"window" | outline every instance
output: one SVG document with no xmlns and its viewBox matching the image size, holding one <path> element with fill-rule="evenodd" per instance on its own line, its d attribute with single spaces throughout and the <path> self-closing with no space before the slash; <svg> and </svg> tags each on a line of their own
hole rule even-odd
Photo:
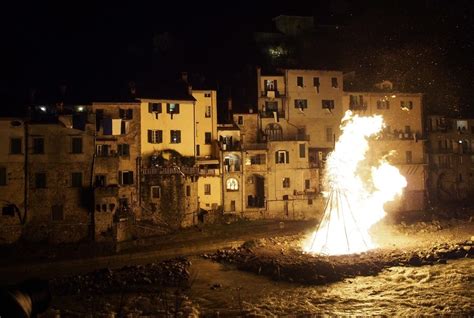
<svg viewBox="0 0 474 318">
<path fill-rule="evenodd" d="M 310 179 L 306 179 L 305 182 L 305 190 L 307 190 L 311 188 L 310 183 Z"/>
<path fill-rule="evenodd" d="M 38 188 L 46 188 L 46 173 L 36 173 L 35 176 L 35 187 Z"/>
<path fill-rule="evenodd" d="M 21 154 L 22 152 L 22 139 L 20 138 L 11 138 L 10 143 L 10 153 L 13 154 Z"/>
<path fill-rule="evenodd" d="M 364 103 L 363 95 L 349 95 L 349 109 L 354 110 L 365 110 L 367 106 L 366 103 Z"/>
<path fill-rule="evenodd" d="M 378 100 L 377 103 L 377 109 L 388 109 L 390 108 L 390 104 L 389 100 L 381 99 L 383 100 Z"/>
<path fill-rule="evenodd" d="M 283 181 L 282 184 L 283 188 L 289 188 L 290 186 L 290 178 L 286 177 L 284 179 L 283 177 Z"/>
<path fill-rule="evenodd" d="M 304 144 L 299 144 L 299 157 L 301 158 L 305 158 L 306 156 L 306 145 Z"/>
<path fill-rule="evenodd" d="M 275 91 L 276 89 L 276 80 L 264 80 L 264 85 L 266 90 L 269 91 Z"/>
<path fill-rule="evenodd" d="M 129 122 L 123 121 L 121 121 L 120 134 L 123 135 L 127 134 L 129 125 Z"/>
<path fill-rule="evenodd" d="M 119 117 L 122 119 L 133 119 L 133 109 L 119 109 Z"/>
<path fill-rule="evenodd" d="M 161 187 L 159 186 L 151 186 L 151 195 L 152 199 L 160 199 L 161 195 Z"/>
<path fill-rule="evenodd" d="M 243 125 L 243 116 L 238 116 L 238 123 L 239 125 Z"/>
<path fill-rule="evenodd" d="M 274 101 L 266 101 L 265 104 L 265 111 L 268 112 L 278 111 L 278 102 Z"/>
<path fill-rule="evenodd" d="M 74 187 L 82 187 L 83 181 L 83 177 L 82 172 L 74 172 L 72 173 L 71 182 L 71 186 Z"/>
<path fill-rule="evenodd" d="M 119 174 L 119 180 L 121 185 L 131 185 L 134 183 L 133 176 L 133 171 L 120 171 Z"/>
<path fill-rule="evenodd" d="M 313 205 L 313 199 L 308 199 L 307 203 L 309 204 L 307 205 Z"/>
<path fill-rule="evenodd" d="M 407 134 L 411 134 L 411 128 L 408 124 L 406 127 L 405 125 L 405 133 Z"/>
<path fill-rule="evenodd" d="M 412 151 L 406 151 L 406 162 L 407 164 L 411 164 L 412 162 Z"/>
<path fill-rule="evenodd" d="M 129 156 L 130 154 L 130 145 L 128 144 L 118 144 L 118 151 L 117 151 L 119 156 Z"/>
<path fill-rule="evenodd" d="M 71 145 L 72 149 L 72 153 L 77 154 L 79 154 L 83 152 L 83 142 L 82 137 L 74 137 L 70 140 L 72 141 Z"/>
<path fill-rule="evenodd" d="M 209 184 L 204 184 L 204 194 L 206 195 L 210 195 L 211 193 L 211 185 Z"/>
<path fill-rule="evenodd" d="M 106 185 L 106 175 L 96 175 L 95 178 L 95 186 L 98 187 L 105 187 Z"/>
<path fill-rule="evenodd" d="M 226 190 L 229 191 L 238 191 L 239 187 L 237 179 L 233 178 L 228 178 L 226 182 Z"/>
<path fill-rule="evenodd" d="M 109 211 L 112 212 L 113 212 L 115 208 L 115 204 L 111 203 L 109 205 Z"/>
<path fill-rule="evenodd" d="M 206 106 L 205 116 L 206 118 L 210 118 L 211 116 L 211 106 Z"/>
<path fill-rule="evenodd" d="M 33 153 L 36 154 L 44 154 L 44 138 L 40 137 L 36 137 L 38 138 L 33 138 Z"/>
<path fill-rule="evenodd" d="M 333 142 L 334 140 L 333 131 L 332 127 L 327 127 L 326 130 L 326 141 L 329 142 Z"/>
<path fill-rule="evenodd" d="M 319 94 L 320 83 L 320 81 L 319 77 L 313 77 L 313 85 L 316 89 Z"/>
<path fill-rule="evenodd" d="M 413 109 L 413 102 L 411 101 L 401 101 L 400 103 L 402 111 L 403 110 L 409 110 Z"/>
<path fill-rule="evenodd" d="M 278 165 L 279 164 L 289 163 L 289 152 L 287 151 L 280 150 L 275 153 L 275 161 Z"/>
<path fill-rule="evenodd" d="M 187 185 L 186 188 L 186 195 L 187 197 L 191 196 L 191 186 Z"/>
<path fill-rule="evenodd" d="M 205 144 L 211 144 L 211 132 L 205 132 Z"/>
<path fill-rule="evenodd" d="M 325 109 L 334 109 L 334 100 L 322 100 L 322 108 Z"/>
<path fill-rule="evenodd" d="M 162 130 L 148 130 L 148 143 L 152 143 L 156 144 L 164 142 L 163 141 L 163 134 Z"/>
<path fill-rule="evenodd" d="M 181 143 L 181 131 L 179 130 L 171 130 L 170 133 L 170 142 L 173 143 Z"/>
<path fill-rule="evenodd" d="M 334 88 L 338 88 L 338 79 L 336 77 L 332 77 L 331 80 L 331 86 Z"/>
<path fill-rule="evenodd" d="M 6 168 L 4 167 L 0 167 L 0 186 L 5 186 L 7 183 L 7 175 Z"/>
<path fill-rule="evenodd" d="M 15 211 L 17 211 L 17 207 L 13 204 L 10 204 L 3 206 L 2 211 L 2 215 L 5 216 L 11 216 L 11 217 L 15 216 Z"/>
<path fill-rule="evenodd" d="M 179 114 L 180 112 L 180 108 L 178 103 L 168 103 L 167 106 L 167 113 L 172 114 Z"/>
<path fill-rule="evenodd" d="M 303 87 L 304 83 L 303 78 L 302 76 L 298 76 L 297 79 L 297 86 L 299 87 Z"/>
<path fill-rule="evenodd" d="M 265 164 L 265 155 L 263 154 L 259 154 L 250 157 L 250 161 L 251 165 L 256 165 Z"/>
<path fill-rule="evenodd" d="M 210 98 L 208 97 L 211 97 L 211 93 L 206 93 L 205 92 L 204 97 Z"/>
<path fill-rule="evenodd" d="M 109 156 L 110 149 L 110 145 L 103 144 L 99 144 L 97 145 L 96 146 L 96 155 L 101 157 L 105 157 Z"/>
<path fill-rule="evenodd" d="M 198 145 L 200 144 L 196 145 L 196 156 L 200 156 L 200 145 Z"/>
<path fill-rule="evenodd" d="M 152 113 L 150 112 L 162 113 L 162 103 L 150 103 L 149 106 L 149 112 Z"/>
<path fill-rule="evenodd" d="M 64 216 L 63 205 L 53 205 L 51 209 L 52 211 L 52 215 L 51 213 L 52 219 L 52 221 L 60 221 L 64 220 Z"/>
<path fill-rule="evenodd" d="M 295 108 L 304 109 L 308 108 L 307 107 L 307 100 L 305 99 L 295 99 Z"/>
</svg>

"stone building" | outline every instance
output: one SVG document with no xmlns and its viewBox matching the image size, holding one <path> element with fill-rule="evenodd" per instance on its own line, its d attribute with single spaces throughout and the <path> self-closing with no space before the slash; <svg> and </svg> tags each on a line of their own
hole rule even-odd
<svg viewBox="0 0 474 318">
<path fill-rule="evenodd" d="M 0 205 L 2 208 L 2 214 L 0 218 L 0 244 L 6 244 L 11 243 L 19 239 L 22 233 L 22 227 L 26 220 L 28 213 L 28 208 L 26 202 L 26 180 L 25 153 L 25 137 L 26 123 L 23 118 L 8 117 L 0 118 L 0 159 Z"/>
<path fill-rule="evenodd" d="M 141 214 L 139 192 L 140 140 L 141 136 L 140 123 L 140 103 L 132 101 L 121 101 L 117 102 L 94 102 L 91 109 L 95 122 L 95 140 L 94 159 L 92 169 L 93 173 L 94 201 L 93 211 L 95 227 L 95 237 L 97 241 L 118 240 L 125 240 L 131 232 L 125 230 L 136 217 L 140 218 Z"/>
<path fill-rule="evenodd" d="M 432 115 L 427 117 L 428 145 L 429 170 L 427 182 L 431 200 L 436 203 L 463 201 L 470 201 L 474 192 L 474 176 L 473 172 L 474 168 L 474 120 L 466 118 L 458 119 L 435 115 Z"/>
<path fill-rule="evenodd" d="M 25 131 L 26 161 L 28 179 L 27 184 L 27 192 L 28 212 L 23 234 L 24 239 L 35 241 L 46 241 L 54 243 L 63 242 L 73 242 L 90 239 L 93 223 L 90 211 L 92 203 L 92 181 L 91 173 L 94 162 L 94 142 L 95 126 L 88 116 L 84 105 L 76 105 L 59 111 L 55 106 L 41 105 L 32 107 L 30 120 Z"/>
</svg>

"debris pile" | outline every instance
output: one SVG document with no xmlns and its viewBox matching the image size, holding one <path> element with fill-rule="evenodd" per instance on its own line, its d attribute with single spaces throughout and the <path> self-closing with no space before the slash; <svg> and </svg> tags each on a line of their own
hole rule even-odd
<svg viewBox="0 0 474 318">
<path fill-rule="evenodd" d="M 119 292 L 122 290 L 146 289 L 146 285 L 156 285 L 168 287 L 173 287 L 186 286 L 190 277 L 189 270 L 190 262 L 185 258 L 177 258 L 157 263 L 153 263 L 145 265 L 127 266 L 117 269 L 104 268 L 84 275 L 78 275 L 67 277 L 56 278 L 49 283 L 54 294 L 63 295 L 67 294 L 71 295 L 85 293 L 98 293 Z"/>
<path fill-rule="evenodd" d="M 335 256 L 329 256 L 306 254 L 300 250 L 292 248 L 291 238 L 280 238 L 248 241 L 238 248 L 234 248 L 218 250 L 212 254 L 204 254 L 203 257 L 219 262 L 234 265 L 239 269 L 270 277 L 273 279 L 306 284 L 319 285 L 339 281 L 350 277 L 375 275 L 385 268 L 396 266 L 412 266 L 433 265 L 439 263 L 445 263 L 449 260 L 466 257 L 474 257 L 474 243 L 470 240 L 455 244 L 444 243 L 435 245 L 429 248 L 403 250 L 397 249 L 378 249 L 359 254 Z"/>
</svg>

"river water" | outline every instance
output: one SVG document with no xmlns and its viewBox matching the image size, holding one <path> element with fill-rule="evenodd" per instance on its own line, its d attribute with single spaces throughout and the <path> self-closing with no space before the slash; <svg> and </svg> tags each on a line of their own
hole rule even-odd
<svg viewBox="0 0 474 318">
<path fill-rule="evenodd" d="M 200 258 L 192 258 L 191 274 L 194 280 L 190 292 L 190 297 L 195 305 L 199 305 L 202 316 L 223 316 L 262 315 L 266 316 L 297 315 L 384 315 L 388 316 L 399 315 L 453 315 L 474 316 L 474 259 L 465 259 L 450 261 L 446 264 L 420 267 L 395 267 L 387 269 L 376 276 L 350 278 L 344 281 L 323 286 L 304 286 L 282 282 L 276 282 L 261 276 L 236 270 L 231 267 Z"/>
</svg>

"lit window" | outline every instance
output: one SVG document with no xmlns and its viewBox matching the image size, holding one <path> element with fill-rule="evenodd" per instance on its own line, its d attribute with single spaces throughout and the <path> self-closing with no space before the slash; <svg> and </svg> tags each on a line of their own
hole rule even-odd
<svg viewBox="0 0 474 318">
<path fill-rule="evenodd" d="M 238 191 L 239 187 L 237 179 L 233 178 L 228 178 L 226 182 L 226 187 L 227 191 Z"/>
<path fill-rule="evenodd" d="M 181 143 L 181 131 L 179 130 L 171 130 L 170 133 L 170 142 L 173 143 Z"/>
<path fill-rule="evenodd" d="M 180 108 L 178 103 L 168 103 L 167 106 L 167 113 L 174 114 L 179 114 L 180 112 Z"/>
</svg>

